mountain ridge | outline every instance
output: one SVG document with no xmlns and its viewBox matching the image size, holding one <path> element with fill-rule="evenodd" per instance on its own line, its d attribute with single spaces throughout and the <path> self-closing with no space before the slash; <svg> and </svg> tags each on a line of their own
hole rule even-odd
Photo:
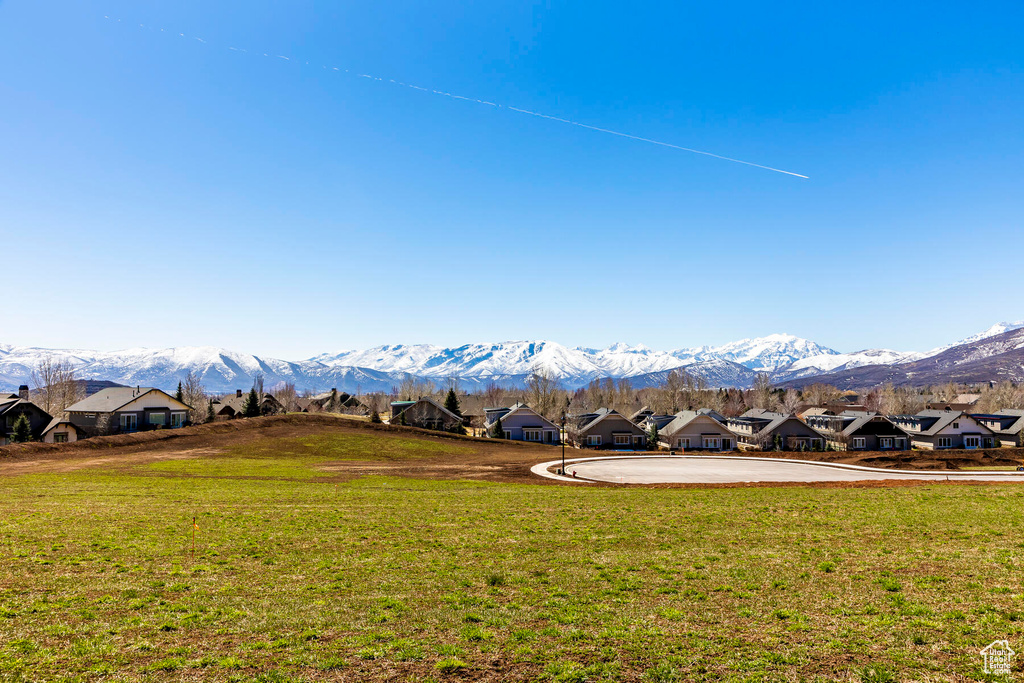
<svg viewBox="0 0 1024 683">
<path fill-rule="evenodd" d="M 290 381 L 301 390 L 387 391 L 411 377 L 438 383 L 456 375 L 465 389 L 481 388 L 490 382 L 520 386 L 533 371 L 545 371 L 571 390 L 597 379 L 631 379 L 638 387 L 656 383 L 678 367 L 714 386 L 750 387 L 759 372 L 768 373 L 774 382 L 799 384 L 834 377 L 843 382 L 867 381 L 876 376 L 901 377 L 901 369 L 956 349 L 962 361 L 984 363 L 995 353 L 972 359 L 969 346 L 988 348 L 986 340 L 1017 332 L 1024 335 L 1024 321 L 998 324 L 963 340 L 926 353 L 873 349 L 843 353 L 812 341 L 784 333 L 744 339 L 717 346 L 702 346 L 663 351 L 619 342 L 603 349 L 569 347 L 549 340 L 525 340 L 445 347 L 426 344 L 398 344 L 320 354 L 298 362 L 267 358 L 211 346 L 176 347 L 163 349 L 133 348 L 116 351 L 92 351 L 80 349 L 49 349 L 0 344 L 0 384 L 12 389 L 21 384 L 31 384 L 31 373 L 46 355 L 68 360 L 83 378 L 108 380 L 129 385 L 142 384 L 171 389 L 190 371 L 198 374 L 211 392 L 220 393 L 248 387 L 257 372 L 263 373 L 268 388 Z M 906 381 L 923 375 L 908 370 Z"/>
</svg>

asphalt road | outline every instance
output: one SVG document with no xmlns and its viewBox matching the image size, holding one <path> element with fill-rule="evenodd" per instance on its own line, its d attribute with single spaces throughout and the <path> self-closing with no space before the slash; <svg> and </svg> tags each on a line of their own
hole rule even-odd
<svg viewBox="0 0 1024 683">
<path fill-rule="evenodd" d="M 566 471 L 570 475 L 575 471 L 578 480 L 639 484 L 676 483 L 809 482 L 905 480 L 956 481 L 1008 481 L 1024 483 L 1024 473 L 1006 472 L 987 473 L 971 472 L 935 472 L 883 469 L 777 459 L 718 456 L 688 456 L 666 457 L 640 457 L 583 459 L 567 462 Z M 546 471 L 558 462 L 540 464 L 533 469 L 534 473 L 562 480 L 566 479 Z"/>
</svg>

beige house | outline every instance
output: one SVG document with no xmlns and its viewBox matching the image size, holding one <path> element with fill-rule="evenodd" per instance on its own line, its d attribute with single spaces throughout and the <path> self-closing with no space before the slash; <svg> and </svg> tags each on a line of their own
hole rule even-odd
<svg viewBox="0 0 1024 683">
<path fill-rule="evenodd" d="M 928 450 L 990 448 L 998 445 L 997 438 L 990 429 L 968 414 L 957 410 L 936 410 L 928 409 L 912 415 L 890 415 L 888 419 L 908 434 L 913 447 Z"/>
<path fill-rule="evenodd" d="M 725 419 L 713 411 L 706 410 L 696 411 L 687 410 L 676 413 L 673 419 L 662 427 L 658 432 L 659 444 L 666 448 L 682 450 L 729 451 L 735 448 L 736 438 L 718 418 Z"/>
<path fill-rule="evenodd" d="M 47 426 L 42 433 L 41 440 L 46 443 L 69 443 L 77 441 L 79 436 L 77 427 L 67 419 L 59 418 L 55 418 Z"/>
<path fill-rule="evenodd" d="M 66 409 L 67 419 L 77 428 L 78 438 L 107 434 L 128 433 L 147 430 L 182 427 L 186 425 L 190 407 L 161 390 L 150 387 L 116 387 L 104 389 Z"/>
</svg>

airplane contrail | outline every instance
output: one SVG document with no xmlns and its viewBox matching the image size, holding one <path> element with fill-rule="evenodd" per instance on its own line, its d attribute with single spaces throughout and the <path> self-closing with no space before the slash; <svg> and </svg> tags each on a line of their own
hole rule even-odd
<svg viewBox="0 0 1024 683">
<path fill-rule="evenodd" d="M 356 74 L 356 78 L 361 78 L 388 83 L 424 92 L 511 111 L 628 139 L 744 165 L 808 180 L 806 175 L 710 152 L 682 146 L 663 141 L 596 126 L 572 120 L 507 105 L 503 105 L 483 100 L 410 84 L 392 79 L 386 79 L 366 74 Z M 348 69 L 341 69 L 335 66 L 322 65 L 322 69 L 350 73 Z M 279 54 L 278 58 L 302 66 L 301 62 Z M 247 50 L 235 47 L 227 47 L 227 49 L 239 53 L 248 53 Z M 194 36 L 194 40 L 207 44 L 207 40 Z M 188 38 L 184 33 L 177 33 L 181 38 Z M 111 19 L 111 16 L 104 15 L 104 19 Z M 269 53 L 263 53 L 264 57 L 269 57 Z M 121 23 L 121 18 L 115 20 Z"/>
</svg>

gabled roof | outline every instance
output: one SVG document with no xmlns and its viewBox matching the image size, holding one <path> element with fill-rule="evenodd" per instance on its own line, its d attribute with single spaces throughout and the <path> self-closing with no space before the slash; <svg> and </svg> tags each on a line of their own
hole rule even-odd
<svg viewBox="0 0 1024 683">
<path fill-rule="evenodd" d="M 554 429 L 558 429 L 558 425 L 541 415 L 524 403 L 517 402 L 506 412 L 500 415 L 501 420 L 505 420 L 510 416 L 520 413 L 526 413 L 528 412 Z M 487 424 L 492 424 L 493 422 Z"/>
<path fill-rule="evenodd" d="M 396 420 L 407 411 L 413 408 L 417 404 L 425 402 L 430 404 L 441 412 L 446 414 L 456 421 L 461 422 L 462 418 L 448 410 L 433 399 L 428 397 L 423 397 L 412 403 L 392 418 L 391 419 L 391 424 L 396 424 Z"/>
<path fill-rule="evenodd" d="M 178 401 L 162 390 L 151 387 L 114 387 L 104 389 L 70 406 L 66 410 L 70 412 L 114 412 L 137 399 L 152 392 L 159 392 L 172 401 L 179 404 L 184 409 L 191 409 L 185 404 Z"/>
<path fill-rule="evenodd" d="M 751 409 L 738 418 L 730 418 L 728 422 L 762 423 L 763 426 L 758 430 L 758 433 L 765 432 L 769 433 L 775 430 L 789 420 L 794 420 L 813 432 L 820 435 L 818 431 L 794 415 L 774 412 L 762 409 Z"/>
<path fill-rule="evenodd" d="M 1024 410 L 1020 409 L 1002 409 L 990 414 L 971 414 L 971 417 L 978 419 L 993 418 L 1000 419 L 1001 424 L 1006 425 L 996 430 L 991 431 L 1001 434 L 1019 434 L 1024 428 Z"/>
<path fill-rule="evenodd" d="M 711 420 L 724 431 L 728 432 L 728 429 L 710 414 L 714 412 L 707 413 L 699 411 L 691 411 L 690 410 L 677 412 L 673 420 L 670 422 L 661 430 L 664 435 L 671 436 L 699 418 L 706 418 Z"/>
<path fill-rule="evenodd" d="M 992 432 L 988 428 L 980 424 L 969 415 L 961 411 L 952 411 L 931 409 L 921 411 L 915 415 L 902 415 L 888 416 L 891 421 L 902 422 L 908 421 L 921 423 L 921 429 L 913 432 L 913 435 L 934 436 L 954 422 L 960 419 L 970 419 L 987 432 Z"/>
<path fill-rule="evenodd" d="M 580 431 L 585 432 L 589 430 L 599 423 L 606 419 L 610 419 L 619 418 L 627 422 L 638 430 L 642 431 L 639 426 L 634 423 L 625 416 L 614 410 L 610 410 L 605 408 L 601 408 L 594 412 L 598 415 L 598 417 L 581 426 Z"/>
<path fill-rule="evenodd" d="M 57 427 L 62 424 L 66 424 L 75 429 L 77 434 L 78 428 L 74 424 L 67 420 L 62 418 L 54 418 L 44 429 L 41 433 L 43 436 Z"/>
<path fill-rule="evenodd" d="M 22 399 L 16 395 L 11 395 L 12 398 L 4 397 L 0 399 L 0 416 L 12 411 L 16 411 L 20 407 L 23 412 L 29 406 L 38 410 L 45 415 L 49 415 L 41 407 L 31 401 Z"/>
</svg>

